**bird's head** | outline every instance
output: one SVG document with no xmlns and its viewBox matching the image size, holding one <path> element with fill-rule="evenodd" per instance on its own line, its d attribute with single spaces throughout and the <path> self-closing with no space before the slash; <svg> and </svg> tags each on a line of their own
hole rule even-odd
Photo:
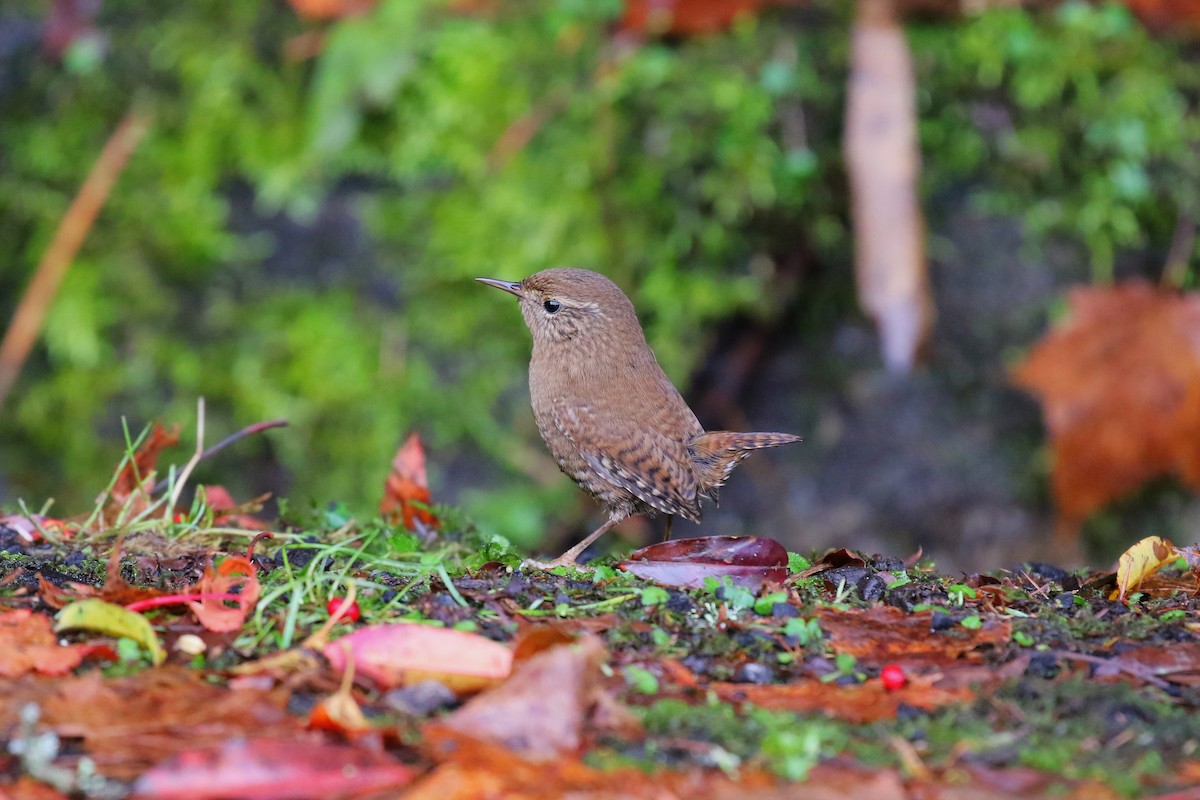
<svg viewBox="0 0 1200 800">
<path fill-rule="evenodd" d="M 641 339 L 641 329 L 631 302 L 614 282 L 601 274 L 578 268 L 552 268 L 537 273 L 517 282 L 480 278 L 476 280 L 515 295 L 520 301 L 521 312 L 536 344 L 554 344 L 582 337 L 592 340 L 608 339 L 616 333 L 631 330 Z"/>
</svg>

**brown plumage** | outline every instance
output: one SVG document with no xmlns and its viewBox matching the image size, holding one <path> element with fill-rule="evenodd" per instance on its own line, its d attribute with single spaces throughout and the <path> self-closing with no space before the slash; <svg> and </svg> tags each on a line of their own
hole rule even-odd
<svg viewBox="0 0 1200 800">
<path fill-rule="evenodd" d="M 669 534 L 674 515 L 697 523 L 701 517 L 701 498 L 717 499 L 717 493 L 739 461 L 753 450 L 799 441 L 799 437 L 782 433 L 707 432 L 662 370 L 644 336 L 632 304 L 616 284 L 603 275 L 581 269 L 557 268 L 544 270 L 518 282 L 481 278 L 477 280 L 515 295 L 534 342 L 529 371 L 531 401 L 538 430 L 562 470 L 607 508 L 609 520 L 584 540 L 544 567 L 573 564 L 587 546 L 618 522 L 634 514 L 667 514 Z"/>
</svg>

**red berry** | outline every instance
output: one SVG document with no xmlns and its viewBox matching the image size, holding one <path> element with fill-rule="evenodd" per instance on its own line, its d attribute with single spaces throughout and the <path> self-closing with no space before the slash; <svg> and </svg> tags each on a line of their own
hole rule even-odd
<svg viewBox="0 0 1200 800">
<path fill-rule="evenodd" d="M 884 688 L 888 691 L 895 691 L 907 686 L 908 679 L 902 667 L 896 664 L 888 664 L 881 669 L 880 677 Z"/>
<path fill-rule="evenodd" d="M 341 620 L 353 623 L 359 620 L 360 616 L 360 610 L 357 602 L 351 602 L 341 618 Z M 342 605 L 345 599 L 344 597 L 333 597 L 328 602 L 326 608 L 328 614 L 332 616 Z"/>
</svg>

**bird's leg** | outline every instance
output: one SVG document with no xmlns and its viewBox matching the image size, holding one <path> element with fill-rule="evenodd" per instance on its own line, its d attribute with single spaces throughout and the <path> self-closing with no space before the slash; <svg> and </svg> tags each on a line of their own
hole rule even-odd
<svg viewBox="0 0 1200 800">
<path fill-rule="evenodd" d="M 580 569 L 590 569 L 577 563 L 577 559 L 591 544 L 615 525 L 628 517 L 628 513 L 613 512 L 607 522 L 602 525 L 583 540 L 553 560 L 546 562 L 529 559 L 522 562 L 522 567 L 532 567 L 546 570 L 562 566 L 568 566 Z"/>
<path fill-rule="evenodd" d="M 670 541 L 673 525 L 674 515 L 668 515 L 666 521 L 665 529 L 662 542 Z"/>
</svg>

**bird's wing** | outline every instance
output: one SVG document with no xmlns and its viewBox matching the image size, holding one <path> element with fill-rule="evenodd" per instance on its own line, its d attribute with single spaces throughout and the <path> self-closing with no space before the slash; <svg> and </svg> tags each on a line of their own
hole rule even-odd
<svg viewBox="0 0 1200 800">
<path fill-rule="evenodd" d="M 648 505 L 665 514 L 682 516 L 692 521 L 699 521 L 700 510 L 695 476 L 691 466 L 691 455 L 686 444 L 655 430 L 636 427 L 629 419 L 616 415 L 599 414 L 584 405 L 557 409 L 555 422 L 563 433 L 574 442 L 586 464 L 606 481 L 629 492 Z"/>
</svg>

